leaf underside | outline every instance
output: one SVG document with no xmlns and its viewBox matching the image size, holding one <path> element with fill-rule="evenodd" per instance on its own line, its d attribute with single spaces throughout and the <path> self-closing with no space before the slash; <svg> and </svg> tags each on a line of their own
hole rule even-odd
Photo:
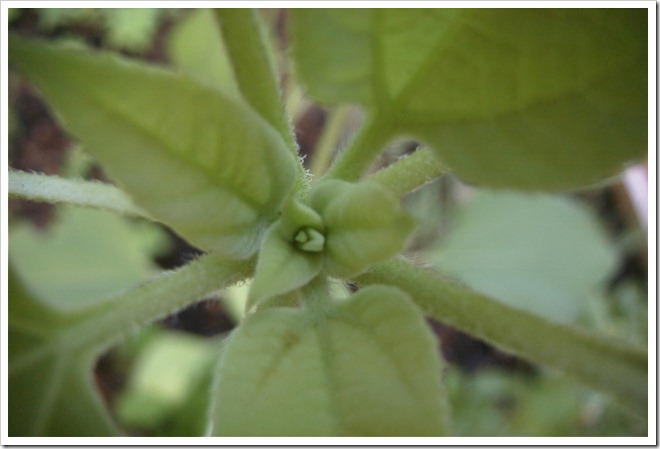
<svg viewBox="0 0 660 449">
<path fill-rule="evenodd" d="M 353 435 L 368 436 L 419 436 L 442 435 L 447 431 L 437 343 L 427 327 L 422 316 L 403 293 L 390 287 L 378 286 L 363 290 L 347 301 L 333 306 L 324 316 L 319 317 L 309 310 L 274 308 L 264 309 L 250 316 L 231 338 L 221 359 L 218 369 L 215 411 L 214 434 L 221 436 L 339 436 Z"/>
<path fill-rule="evenodd" d="M 293 50 L 299 74 L 314 98 L 327 103 L 359 103 L 388 126 L 383 131 L 414 136 L 430 144 L 436 155 L 466 181 L 485 186 L 543 190 L 556 190 L 582 186 L 616 173 L 627 160 L 644 157 L 647 148 L 647 10 L 643 9 L 533 9 L 391 9 L 347 10 L 302 9 L 294 11 Z"/>
<path fill-rule="evenodd" d="M 105 54 L 96 55 L 88 51 L 32 42 L 12 36 L 10 43 L 13 61 L 41 90 L 60 115 L 67 129 L 82 141 L 88 151 L 97 157 L 111 176 L 145 209 L 156 219 L 168 225 L 199 248 L 218 252 L 230 258 L 247 258 L 256 251 L 262 234 L 274 218 L 283 198 L 293 184 L 295 162 L 277 133 L 240 99 L 207 87 L 188 77 Z"/>
</svg>

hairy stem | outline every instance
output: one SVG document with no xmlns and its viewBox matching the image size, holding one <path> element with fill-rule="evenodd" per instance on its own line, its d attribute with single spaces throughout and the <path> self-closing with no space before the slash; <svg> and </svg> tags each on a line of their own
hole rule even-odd
<svg viewBox="0 0 660 449">
<path fill-rule="evenodd" d="M 291 151 L 297 156 L 297 147 L 290 124 L 287 118 L 280 99 L 279 81 L 266 31 L 256 10 L 227 8 L 215 9 L 226 46 L 241 93 L 248 103 L 278 131 Z"/>
<path fill-rule="evenodd" d="M 130 197 L 123 191 L 113 185 L 97 182 L 67 179 L 55 176 L 31 173 L 10 169 L 8 179 L 8 192 L 10 196 L 27 199 L 40 202 L 63 203 L 108 210 L 128 215 L 134 215 L 149 218 L 148 213 L 133 203 Z"/>
<path fill-rule="evenodd" d="M 347 118 L 351 110 L 349 106 L 340 106 L 331 112 L 326 124 L 323 129 L 322 133 L 314 149 L 312 162 L 310 170 L 313 176 L 318 176 L 324 173 L 327 169 L 333 156 L 336 147 L 338 143 Z"/>
<path fill-rule="evenodd" d="M 339 153 L 333 164 L 326 175 L 328 178 L 337 179 L 342 179 L 348 181 L 358 181 L 370 166 L 376 157 L 380 154 L 391 137 L 389 126 L 382 122 L 376 117 L 367 117 L 366 121 L 346 149 Z"/>
<path fill-rule="evenodd" d="M 74 345 L 81 335 L 86 336 L 83 344 L 87 347 L 93 345 L 101 349 L 107 348 L 147 325 L 206 297 L 212 293 L 237 283 L 252 275 L 254 268 L 254 260 L 227 261 L 215 255 L 207 255 L 177 270 L 168 272 L 143 285 L 124 294 L 83 310 L 75 317 L 74 322 L 59 339 L 59 344 Z"/>
<path fill-rule="evenodd" d="M 436 159 L 428 148 L 421 148 L 410 155 L 402 157 L 387 167 L 374 174 L 370 179 L 386 187 L 398 196 L 402 197 L 411 192 L 421 187 L 446 172 L 447 168 Z"/>
<path fill-rule="evenodd" d="M 528 313 L 505 305 L 497 301 L 441 278 L 438 274 L 414 266 L 403 260 L 396 259 L 375 266 L 354 280 L 360 284 L 382 283 L 396 286 L 409 293 L 427 315 L 528 360 L 559 371 L 584 384 L 612 396 L 643 417 L 647 412 L 648 358 L 646 352 L 575 328 L 550 322 Z"/>
</svg>

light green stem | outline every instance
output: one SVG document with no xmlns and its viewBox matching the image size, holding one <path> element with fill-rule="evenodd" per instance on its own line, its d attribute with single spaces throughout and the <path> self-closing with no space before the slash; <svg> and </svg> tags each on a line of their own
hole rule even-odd
<svg viewBox="0 0 660 449">
<path fill-rule="evenodd" d="M 326 177 L 333 179 L 341 179 L 352 182 L 358 181 L 371 165 L 376 157 L 380 154 L 391 137 L 391 133 L 390 127 L 383 122 L 379 121 L 377 117 L 367 117 L 366 121 L 346 149 L 339 153 L 326 175 Z"/>
<path fill-rule="evenodd" d="M 354 280 L 363 285 L 378 283 L 393 285 L 409 293 L 426 314 L 434 318 L 532 362 L 563 372 L 569 377 L 614 397 L 640 415 L 645 416 L 647 412 L 648 396 L 648 358 L 645 350 L 626 345 L 571 327 L 547 321 L 542 318 L 514 308 L 441 278 L 438 274 L 414 266 L 403 260 L 396 259 L 375 266 Z"/>
<path fill-rule="evenodd" d="M 324 173 L 327 169 L 330 163 L 349 114 L 352 108 L 346 106 L 340 106 L 332 111 L 329 115 L 327 123 L 324 127 L 321 135 L 314 149 L 312 157 L 312 163 L 310 169 L 313 176 L 318 176 Z"/>
<path fill-rule="evenodd" d="M 207 255 L 174 271 L 170 271 L 143 285 L 126 293 L 83 310 L 75 317 L 74 321 L 58 339 L 58 343 L 67 347 L 75 346 L 77 341 L 86 347 L 94 346 L 102 350 L 118 342 L 145 326 L 202 299 L 215 292 L 244 280 L 253 274 L 255 260 L 239 261 L 227 261 L 216 255 Z M 80 336 L 85 336 L 85 341 L 79 342 Z"/>
<path fill-rule="evenodd" d="M 10 169 L 8 179 L 8 191 L 11 196 L 42 202 L 59 203 L 67 203 L 82 206 L 108 210 L 128 215 L 134 215 L 149 218 L 148 213 L 133 203 L 130 197 L 122 190 L 112 185 L 99 182 L 93 182 L 81 180 L 74 180 L 40 174 L 31 173 Z"/>
<path fill-rule="evenodd" d="M 291 151 L 297 156 L 297 148 L 290 123 L 286 116 L 280 97 L 279 79 L 270 47 L 266 30 L 256 10 L 247 9 L 224 8 L 215 10 L 226 46 L 241 93 L 248 103 L 278 131 Z"/>
<path fill-rule="evenodd" d="M 446 172 L 448 169 L 436 159 L 428 148 L 421 148 L 410 155 L 402 157 L 387 167 L 374 174 L 370 179 L 386 187 L 396 195 L 402 197 L 411 192 L 421 187 Z"/>
</svg>

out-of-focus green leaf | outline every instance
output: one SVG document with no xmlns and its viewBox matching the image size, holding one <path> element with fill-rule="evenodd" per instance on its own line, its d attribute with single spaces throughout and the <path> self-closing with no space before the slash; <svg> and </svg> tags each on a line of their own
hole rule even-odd
<svg viewBox="0 0 660 449">
<path fill-rule="evenodd" d="M 152 42 L 157 29 L 162 10 L 158 8 L 109 8 L 101 10 L 106 22 L 107 30 L 105 39 L 111 47 L 126 49 L 137 52 L 142 52 L 149 48 Z"/>
<path fill-rule="evenodd" d="M 537 437 L 574 436 L 644 436 L 646 432 L 644 421 L 617 407 L 616 403 L 599 394 L 591 392 L 565 379 L 543 372 L 532 375 L 524 375 L 488 369 L 469 374 L 450 369 L 446 374 L 448 392 L 451 399 L 456 435 L 477 437 L 498 436 L 516 437 L 521 436 Z"/>
<path fill-rule="evenodd" d="M 67 329 L 72 322 L 69 318 L 49 308 L 30 294 L 22 284 L 22 280 L 10 269 L 8 283 L 9 287 L 8 374 L 8 436 L 111 436 L 117 432 L 105 408 L 95 384 L 92 372 L 96 354 L 82 343 L 76 348 L 63 343 L 58 339 L 63 329 Z M 79 339 L 85 341 L 82 334 Z"/>
<path fill-rule="evenodd" d="M 222 436 L 336 436 L 349 435 L 372 436 L 416 436 L 441 435 L 447 432 L 440 362 L 437 342 L 427 327 L 423 317 L 406 295 L 391 287 L 375 286 L 359 291 L 353 298 L 332 305 L 320 315 L 311 309 L 267 308 L 250 315 L 230 339 L 219 362 L 214 411 L 214 434 Z"/>
<path fill-rule="evenodd" d="M 386 134 L 412 134 L 426 142 L 464 180 L 482 185 L 528 189 L 563 189 L 584 185 L 615 173 L 627 161 L 647 154 L 647 9 L 562 9 L 525 8 L 495 9 L 298 9 L 293 12 L 293 50 L 298 72 L 314 98 L 327 103 L 358 103 L 367 108 Z"/>
<path fill-rule="evenodd" d="M 156 219 L 170 226 L 193 244 L 205 250 L 213 250 L 229 258 L 247 258 L 256 251 L 263 233 L 275 218 L 281 202 L 294 183 L 296 162 L 276 132 L 242 101 L 201 85 L 191 78 L 109 55 L 29 41 L 13 36 L 9 40 L 12 61 L 39 87 L 62 118 L 66 126 L 102 164 L 109 174 L 143 207 Z"/>
<path fill-rule="evenodd" d="M 170 332 L 164 332 L 154 335 L 142 349 L 134 363 L 127 385 L 118 398 L 115 407 L 120 422 L 129 429 L 137 429 L 155 434 L 169 433 L 167 428 L 174 426 L 181 432 L 178 436 L 202 436 L 208 420 L 208 402 L 210 385 L 208 376 L 216 356 L 216 351 L 208 343 L 195 336 Z M 205 387 L 206 404 L 200 403 L 195 397 L 198 389 Z M 185 407 L 192 401 L 196 407 Z M 189 426 L 176 424 L 179 422 L 187 422 Z"/>
<path fill-rule="evenodd" d="M 479 191 L 473 199 L 459 209 L 454 228 L 440 245 L 429 256 L 440 271 L 453 275 L 477 290 L 510 305 L 559 322 L 574 323 L 588 310 L 589 299 L 603 293 L 604 282 L 617 264 L 617 255 L 612 243 L 607 240 L 597 221 L 580 205 L 565 198 L 550 195 Z"/>
<path fill-rule="evenodd" d="M 195 77 L 201 82 L 227 93 L 240 94 L 225 47 L 219 25 L 212 11 L 207 9 L 198 9 L 190 12 L 184 19 L 177 23 L 170 35 L 167 48 L 169 56 L 174 65 Z"/>
<path fill-rule="evenodd" d="M 69 310 L 86 306 L 144 282 L 158 271 L 149 257 L 165 244 L 164 234 L 159 228 L 149 223 L 132 221 L 111 212 L 70 207 L 60 207 L 58 211 L 58 219 L 45 231 L 38 231 L 26 224 L 13 226 L 9 235 L 9 251 L 10 259 L 17 272 L 30 279 L 30 286 L 33 291 L 55 308 Z"/>
<path fill-rule="evenodd" d="M 102 10 L 91 8 L 41 8 L 37 10 L 38 18 L 38 25 L 46 30 L 51 31 L 56 28 L 66 26 L 75 23 L 97 24 L 101 23 L 103 19 Z"/>
</svg>

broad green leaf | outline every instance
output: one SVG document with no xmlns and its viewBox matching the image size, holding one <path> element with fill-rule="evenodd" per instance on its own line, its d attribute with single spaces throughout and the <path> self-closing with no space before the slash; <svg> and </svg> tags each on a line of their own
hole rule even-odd
<svg viewBox="0 0 660 449">
<path fill-rule="evenodd" d="M 173 64 L 196 78 L 201 82 L 229 94 L 232 93 L 240 97 L 240 92 L 232 70 L 231 63 L 227 54 L 218 23 L 213 12 L 208 9 L 197 9 L 189 12 L 186 17 L 176 24 L 169 37 L 167 51 Z"/>
<path fill-rule="evenodd" d="M 12 36 L 10 41 L 12 61 L 39 87 L 62 118 L 67 128 L 81 140 L 89 152 L 96 156 L 110 175 L 132 196 L 136 203 L 201 249 L 215 251 L 229 258 L 247 258 L 256 251 L 262 235 L 275 218 L 281 202 L 294 183 L 295 161 L 276 132 L 243 102 L 200 84 L 188 77 L 107 54 L 99 54 L 25 40 Z"/>
<path fill-rule="evenodd" d="M 218 367 L 213 434 L 221 436 L 419 436 L 443 435 L 447 430 L 445 405 L 438 346 L 422 315 L 399 290 L 383 286 L 376 286 L 360 291 L 350 299 L 331 305 L 324 315 L 319 316 L 309 309 L 268 308 L 249 316 L 230 338 Z"/>
<path fill-rule="evenodd" d="M 413 228 L 413 219 L 402 210 L 398 200 L 384 186 L 371 182 L 353 184 L 336 180 L 331 180 L 319 185 L 312 194 L 311 205 L 323 217 L 325 240 L 325 265 L 328 275 L 345 278 L 357 275 L 371 265 L 393 256 L 402 249 Z"/>
<path fill-rule="evenodd" d="M 596 219 L 578 204 L 562 197 L 537 194 L 479 191 L 474 198 L 460 208 L 453 229 L 438 248 L 431 250 L 429 256 L 438 270 L 456 277 L 478 291 L 510 305 L 559 322 L 574 324 L 587 313 L 590 299 L 603 294 L 604 284 L 617 264 L 617 256 L 612 243 L 608 242 Z"/>
<path fill-rule="evenodd" d="M 276 296 L 287 293 L 306 284 L 321 271 L 323 264 L 323 255 L 319 252 L 306 252 L 296 247 L 295 243 L 292 238 L 284 234 L 281 224 L 278 220 L 269 230 L 260 249 L 255 275 L 249 293 L 246 307 L 248 311 L 259 303 Z"/>
<path fill-rule="evenodd" d="M 388 134 L 412 134 L 429 144 L 440 159 L 466 181 L 489 186 L 531 189 L 563 189 L 588 184 L 615 173 L 628 160 L 645 156 L 647 143 L 647 9 L 474 9 L 299 9 L 294 11 L 294 55 L 299 73 L 314 98 L 327 103 L 356 102 L 367 108 Z"/>
<path fill-rule="evenodd" d="M 10 269 L 9 273 L 8 388 L 8 436 L 109 436 L 117 433 L 96 389 L 92 372 L 95 360 L 94 354 L 86 349 L 78 351 L 57 350 L 58 341 L 56 337 L 59 331 L 70 325 L 65 316 L 47 307 L 32 296 L 23 286 L 19 277 Z"/>
<path fill-rule="evenodd" d="M 107 211 L 83 209 L 74 207 L 60 207 L 58 211 L 58 219 L 45 231 L 38 231 L 28 224 L 14 225 L 9 234 L 9 251 L 10 259 L 17 272 L 30 280 L 30 285 L 35 294 L 57 309 L 70 310 L 89 305 L 144 282 L 158 272 L 150 256 L 165 244 L 164 235 L 158 227 L 146 222 L 135 222 Z"/>
</svg>

